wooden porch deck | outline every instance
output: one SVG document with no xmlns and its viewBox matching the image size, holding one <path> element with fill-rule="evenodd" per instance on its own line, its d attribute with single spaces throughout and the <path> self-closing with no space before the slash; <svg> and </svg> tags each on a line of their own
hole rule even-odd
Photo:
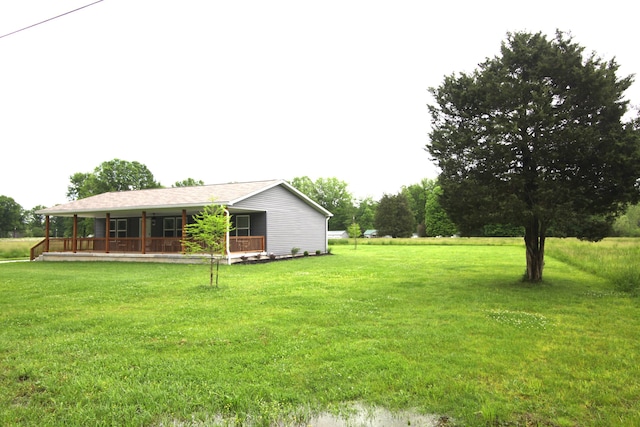
<svg viewBox="0 0 640 427">
<path fill-rule="evenodd" d="M 30 259 L 34 260 L 46 253 L 67 253 L 91 255 L 93 259 L 100 254 L 125 255 L 148 255 L 145 259 L 153 259 L 152 255 L 166 255 L 181 256 L 185 253 L 181 238 L 176 237 L 166 238 L 151 237 L 143 238 L 136 237 L 132 238 L 46 238 L 31 248 Z M 239 257 L 248 253 L 265 253 L 265 240 L 264 236 L 229 237 L 229 257 Z"/>
</svg>

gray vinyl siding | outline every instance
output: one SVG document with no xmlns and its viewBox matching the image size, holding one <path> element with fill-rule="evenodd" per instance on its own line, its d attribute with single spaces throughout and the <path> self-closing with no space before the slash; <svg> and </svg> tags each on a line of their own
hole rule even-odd
<svg viewBox="0 0 640 427">
<path fill-rule="evenodd" d="M 266 211 L 266 252 L 278 255 L 286 255 L 291 253 L 291 249 L 295 247 L 300 249 L 300 254 L 306 251 L 312 254 L 319 250 L 326 253 L 327 245 L 326 237 L 327 223 L 325 215 L 314 208 L 282 186 L 276 186 L 253 196 L 234 205 L 234 207 L 261 210 Z"/>
</svg>

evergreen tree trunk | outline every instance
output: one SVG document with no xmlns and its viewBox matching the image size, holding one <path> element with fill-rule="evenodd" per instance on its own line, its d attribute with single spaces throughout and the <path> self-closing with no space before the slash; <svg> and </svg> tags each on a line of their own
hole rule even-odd
<svg viewBox="0 0 640 427">
<path fill-rule="evenodd" d="M 525 227 L 525 237 L 524 237 L 526 249 L 526 280 L 530 282 L 539 282 L 543 280 L 544 256 L 545 236 L 546 232 L 545 228 L 541 226 L 540 222 L 537 217 L 534 217 L 530 223 L 530 224 Z"/>
</svg>

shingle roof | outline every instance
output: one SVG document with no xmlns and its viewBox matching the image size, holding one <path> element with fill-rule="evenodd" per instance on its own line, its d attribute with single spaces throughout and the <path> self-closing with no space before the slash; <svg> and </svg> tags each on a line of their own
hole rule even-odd
<svg viewBox="0 0 640 427">
<path fill-rule="evenodd" d="M 309 201 L 321 209 L 321 207 L 296 190 L 283 180 L 269 180 L 248 182 L 219 184 L 200 186 L 151 189 L 105 193 L 40 210 L 36 212 L 43 215 L 64 216 L 124 211 L 158 210 L 192 208 L 202 207 L 215 201 L 215 203 L 230 206 L 253 195 L 279 185 L 283 185 Z"/>
</svg>

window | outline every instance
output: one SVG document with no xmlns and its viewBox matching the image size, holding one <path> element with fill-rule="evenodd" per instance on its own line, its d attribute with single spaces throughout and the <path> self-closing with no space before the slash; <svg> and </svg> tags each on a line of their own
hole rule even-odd
<svg viewBox="0 0 640 427">
<path fill-rule="evenodd" d="M 163 220 L 163 237 L 182 237 L 182 217 L 164 217 Z"/>
<path fill-rule="evenodd" d="M 234 231 L 236 236 L 250 236 L 250 215 L 235 215 L 235 229 Z"/>
<path fill-rule="evenodd" d="M 123 238 L 127 237 L 127 219 L 111 219 L 110 222 L 109 237 L 114 238 Z"/>
</svg>

